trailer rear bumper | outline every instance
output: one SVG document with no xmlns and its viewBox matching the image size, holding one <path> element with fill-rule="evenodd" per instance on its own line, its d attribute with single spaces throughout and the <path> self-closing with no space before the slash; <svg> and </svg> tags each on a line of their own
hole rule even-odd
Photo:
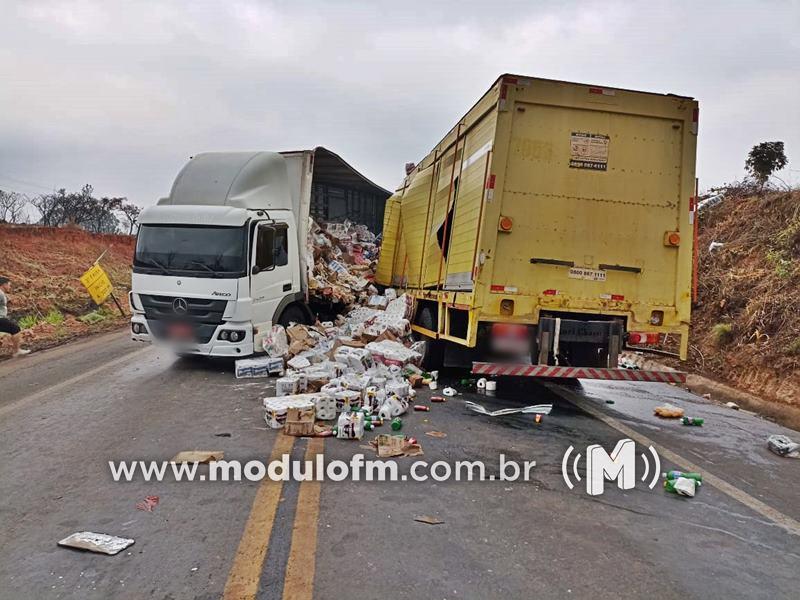
<svg viewBox="0 0 800 600">
<path fill-rule="evenodd" d="M 473 362 L 472 373 L 477 375 L 492 376 L 511 376 L 553 378 L 568 378 L 644 382 L 686 383 L 686 373 L 678 371 L 637 370 L 618 368 L 566 367 L 542 365 L 508 364 L 477 362 Z"/>
</svg>

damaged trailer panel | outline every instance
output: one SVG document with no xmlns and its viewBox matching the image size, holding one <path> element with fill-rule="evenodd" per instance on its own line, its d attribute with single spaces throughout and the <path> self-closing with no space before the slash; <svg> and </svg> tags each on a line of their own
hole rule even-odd
<svg viewBox="0 0 800 600">
<path fill-rule="evenodd" d="M 692 98 L 505 75 L 500 78 L 407 177 L 388 203 L 384 223 L 384 250 L 377 271 L 377 283 L 404 287 L 416 300 L 414 329 L 425 336 L 467 347 L 480 360 L 487 360 L 494 323 L 527 327 L 532 363 L 615 368 L 616 357 L 630 335 L 641 345 L 661 342 L 667 334 L 679 339 L 680 357 L 686 358 L 691 299 L 696 143 L 699 105 Z M 590 329 L 603 332 L 602 339 L 565 339 L 554 349 L 554 322 L 564 332 Z"/>
</svg>

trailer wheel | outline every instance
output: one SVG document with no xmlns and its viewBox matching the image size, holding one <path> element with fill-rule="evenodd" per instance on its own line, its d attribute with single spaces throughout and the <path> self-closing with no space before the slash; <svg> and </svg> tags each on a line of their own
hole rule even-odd
<svg viewBox="0 0 800 600">
<path fill-rule="evenodd" d="M 414 338 L 426 342 L 422 363 L 423 368 L 429 371 L 439 369 L 443 366 L 444 360 L 444 340 L 436 340 L 415 332 Z M 419 326 L 429 330 L 436 331 L 438 326 L 434 312 L 431 307 L 425 306 L 418 313 L 416 321 Z"/>
<path fill-rule="evenodd" d="M 300 324 L 307 324 L 307 317 L 305 312 L 298 305 L 293 304 L 286 307 L 278 320 L 279 324 L 284 327 L 289 327 L 292 322 Z"/>
</svg>

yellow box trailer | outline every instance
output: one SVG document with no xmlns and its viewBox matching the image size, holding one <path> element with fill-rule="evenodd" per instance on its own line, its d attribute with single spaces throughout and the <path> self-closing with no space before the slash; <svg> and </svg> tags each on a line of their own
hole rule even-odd
<svg viewBox="0 0 800 600">
<path fill-rule="evenodd" d="M 437 363 L 445 341 L 479 364 L 473 371 L 507 375 L 509 364 L 542 376 L 592 376 L 588 368 L 604 377 L 631 378 L 616 372 L 618 354 L 625 344 L 638 347 L 664 343 L 677 344 L 682 360 L 687 354 L 692 285 L 696 139 L 698 130 L 698 103 L 691 98 L 504 74 L 413 170 L 387 203 L 384 220 L 384 242 L 376 277 L 378 283 L 405 289 L 415 300 L 414 330 L 431 341 L 428 360 Z"/>
</svg>

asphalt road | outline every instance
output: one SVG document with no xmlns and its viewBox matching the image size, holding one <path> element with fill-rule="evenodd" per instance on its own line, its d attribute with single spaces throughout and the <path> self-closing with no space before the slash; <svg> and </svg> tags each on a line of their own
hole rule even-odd
<svg viewBox="0 0 800 600">
<path fill-rule="evenodd" d="M 800 580 L 800 460 L 782 459 L 766 450 L 766 435 L 780 432 L 800 440 L 800 435 L 745 412 L 729 410 L 669 385 L 587 382 L 573 388 L 518 380 L 504 381 L 494 397 L 468 392 L 405 417 L 404 432 L 420 439 L 425 456 L 396 458 L 400 473 L 408 475 L 413 461 L 485 461 L 487 475 L 499 475 L 498 458 L 537 462 L 528 481 L 439 482 L 291 481 L 234 482 L 112 481 L 108 460 L 167 460 L 182 450 L 223 450 L 227 459 L 267 461 L 286 452 L 296 459 L 323 454 L 326 462 L 362 453 L 373 458 L 366 441 L 290 438 L 265 428 L 261 398 L 274 394 L 274 380 L 235 380 L 230 363 L 175 358 L 166 351 L 134 344 L 123 334 L 113 334 L 0 364 L 0 598 L 311 598 L 641 598 L 796 598 Z M 640 481 L 628 491 L 608 481 L 601 496 L 588 496 L 582 480 L 569 490 L 562 476 L 562 457 L 569 447 L 585 454 L 587 445 L 600 444 L 609 452 L 623 438 L 634 439 L 638 455 L 652 444 L 661 459 L 661 470 L 699 468 L 707 478 L 694 499 L 680 498 Z M 56 541 L 83 529 L 134 538 L 137 542 L 114 557 L 57 547 Z M 465 398 L 493 408 L 553 402 L 553 412 L 537 425 L 529 414 L 490 418 L 464 409 Z M 701 429 L 654 418 L 653 407 L 667 400 L 707 420 Z M 153 512 L 138 511 L 135 504 L 151 494 L 160 498 Z M 424 514 L 444 521 L 434 526 L 413 520 Z M 429 437 L 427 431 L 444 431 L 446 438 Z"/>
</svg>

